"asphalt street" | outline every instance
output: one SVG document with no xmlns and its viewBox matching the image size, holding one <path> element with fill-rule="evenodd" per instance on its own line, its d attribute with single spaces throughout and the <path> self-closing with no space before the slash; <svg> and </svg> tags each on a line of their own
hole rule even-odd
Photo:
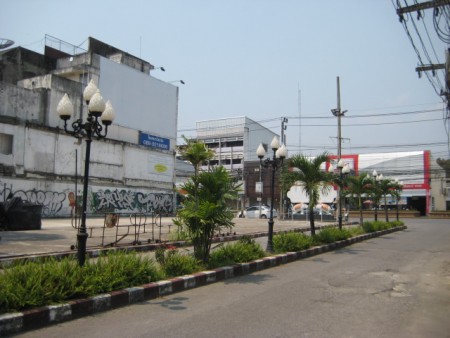
<svg viewBox="0 0 450 338">
<path fill-rule="evenodd" d="M 450 221 L 444 220 L 420 219 L 405 219 L 408 229 L 365 241 L 340 249 L 266 270 L 155 299 L 34 331 L 16 335 L 20 337 L 181 337 L 406 337 L 450 337 Z"/>
</svg>

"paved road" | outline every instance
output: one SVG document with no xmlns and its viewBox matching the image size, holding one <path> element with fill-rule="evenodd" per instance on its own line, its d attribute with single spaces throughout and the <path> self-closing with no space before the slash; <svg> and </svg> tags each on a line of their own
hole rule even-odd
<svg viewBox="0 0 450 338">
<path fill-rule="evenodd" d="M 450 337 L 450 223 L 446 220 L 411 219 L 406 221 L 409 229 L 356 244 L 342 249 L 256 273 L 115 310 L 23 334 L 18 337 L 214 337 L 409 337 Z"/>
</svg>

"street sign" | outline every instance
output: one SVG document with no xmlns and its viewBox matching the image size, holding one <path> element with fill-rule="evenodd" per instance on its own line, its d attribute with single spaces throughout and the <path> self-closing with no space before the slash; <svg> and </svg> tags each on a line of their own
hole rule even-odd
<svg viewBox="0 0 450 338">
<path fill-rule="evenodd" d="M 262 193 L 263 189 L 263 182 L 256 182 L 256 184 L 255 189 L 256 193 Z"/>
</svg>

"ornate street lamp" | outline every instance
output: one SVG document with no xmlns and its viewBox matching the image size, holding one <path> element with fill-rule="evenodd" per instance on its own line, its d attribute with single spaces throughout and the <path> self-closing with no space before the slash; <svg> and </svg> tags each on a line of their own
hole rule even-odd
<svg viewBox="0 0 450 338">
<path fill-rule="evenodd" d="M 378 207 L 378 195 L 377 197 L 378 191 L 378 182 L 379 182 L 383 179 L 383 175 L 382 174 L 378 174 L 376 170 L 374 170 L 372 174 L 374 181 L 375 186 L 374 197 L 374 220 L 377 221 L 378 219 L 377 209 Z"/>
<path fill-rule="evenodd" d="M 258 146 L 256 153 L 260 161 L 261 166 L 266 168 L 270 167 L 272 168 L 271 185 L 271 196 L 270 217 L 268 223 L 268 239 L 266 251 L 273 252 L 273 227 L 274 223 L 273 218 L 274 191 L 275 179 L 275 173 L 277 169 L 281 167 L 284 160 L 287 156 L 287 150 L 285 146 L 280 144 L 278 139 L 275 135 L 271 143 L 271 148 L 273 152 L 272 158 L 268 157 L 263 162 L 263 159 L 266 153 L 264 148 L 262 144 Z"/>
<path fill-rule="evenodd" d="M 115 112 L 109 100 L 105 103 L 95 83 L 91 80 L 83 93 L 83 98 L 88 108 L 88 115 L 84 123 L 81 117 L 72 123 L 72 130 L 68 130 L 67 122 L 74 113 L 74 107 L 67 94 L 64 95 L 57 107 L 57 113 L 64 122 L 64 130 L 69 134 L 79 139 L 84 138 L 86 142 L 85 164 L 84 173 L 82 209 L 82 214 L 81 223 L 77 235 L 77 256 L 80 267 L 84 265 L 86 253 L 86 244 L 88 235 L 86 229 L 86 219 L 87 203 L 88 185 L 90 161 L 90 149 L 93 136 L 98 139 L 105 138 L 107 134 L 108 127 L 115 118 Z M 103 123 L 100 124 L 99 120 Z M 104 125 L 104 130 L 102 124 Z"/>
</svg>

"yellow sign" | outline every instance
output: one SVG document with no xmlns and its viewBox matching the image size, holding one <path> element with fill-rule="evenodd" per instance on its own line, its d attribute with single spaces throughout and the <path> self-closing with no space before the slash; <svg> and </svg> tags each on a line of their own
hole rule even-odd
<svg viewBox="0 0 450 338">
<path fill-rule="evenodd" d="M 168 169 L 166 165 L 162 164 L 155 164 L 154 168 L 156 172 L 161 173 L 163 173 L 167 171 Z"/>
</svg>

